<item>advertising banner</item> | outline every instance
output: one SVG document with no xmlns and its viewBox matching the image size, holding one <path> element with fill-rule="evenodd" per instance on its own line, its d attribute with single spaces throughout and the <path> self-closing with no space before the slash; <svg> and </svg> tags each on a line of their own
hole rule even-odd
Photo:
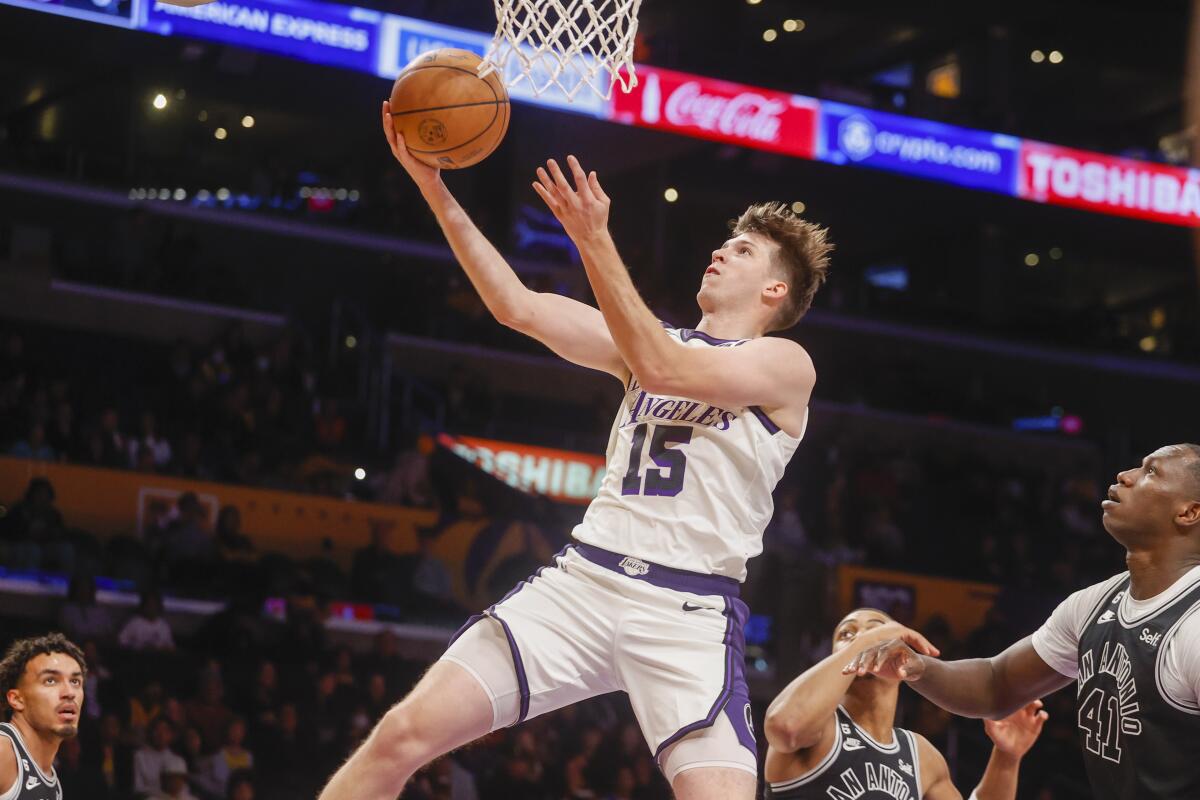
<svg viewBox="0 0 1200 800">
<path fill-rule="evenodd" d="M 350 6 L 299 0 L 229 0 L 193 7 L 185 7 L 149 0 L 146 29 L 160 34 L 191 36 L 275 53 L 308 61 L 373 73 L 376 65 L 376 32 L 382 13 Z"/>
<path fill-rule="evenodd" d="M 1019 196 L 1034 201 L 1185 226 L 1200 226 L 1200 171 L 1124 158 L 1025 140 L 1021 148 Z"/>
<path fill-rule="evenodd" d="M 464 436 L 454 436 L 442 433 L 437 436 L 438 443 L 484 471 L 517 488 L 532 494 L 545 496 L 558 501 L 580 504 L 587 504 L 596 494 L 605 472 L 605 456 Z"/>
<path fill-rule="evenodd" d="M 1011 195 L 1015 193 L 1016 177 L 1020 140 L 1013 137 L 824 101 L 821 105 L 821 160 L 837 164 L 859 165 Z"/>
<path fill-rule="evenodd" d="M 964 637 L 982 624 L 987 613 L 994 603 L 1000 588 L 991 584 L 936 577 L 844 564 L 838 567 L 838 616 L 861 606 L 883 610 L 903 624 L 915 626 L 918 630 L 934 615 L 944 618 L 956 637 Z"/>
<path fill-rule="evenodd" d="M 615 92 L 612 101 L 612 119 L 617 122 L 662 130 L 810 159 L 815 157 L 818 101 L 810 98 L 677 72 L 639 65 L 636 69 L 640 84 L 627 94 Z"/>
</svg>

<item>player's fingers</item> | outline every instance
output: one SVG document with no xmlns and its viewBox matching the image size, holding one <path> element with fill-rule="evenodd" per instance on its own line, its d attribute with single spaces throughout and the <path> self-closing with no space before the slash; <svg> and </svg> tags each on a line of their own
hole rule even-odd
<svg viewBox="0 0 1200 800">
<path fill-rule="evenodd" d="M 382 104 L 382 125 L 384 134 L 394 153 L 396 150 L 398 133 L 396 132 L 390 109 L 390 101 L 384 100 Z"/>
<path fill-rule="evenodd" d="M 536 172 L 539 180 L 543 188 L 551 195 L 557 198 L 559 191 L 553 180 L 544 168 L 538 167 Z"/>
<path fill-rule="evenodd" d="M 601 186 L 596 172 L 592 171 L 588 177 L 588 181 L 594 195 L 603 202 L 607 203 L 609 199 Z"/>
<path fill-rule="evenodd" d="M 918 652 L 927 655 L 935 656 L 939 655 L 939 651 L 931 642 L 918 632 L 911 630 L 907 630 L 901 639 Z"/>
<path fill-rule="evenodd" d="M 568 167 L 570 170 L 575 184 L 575 188 L 578 193 L 586 197 L 592 197 L 591 185 L 577 158 L 573 155 L 568 154 L 567 159 Z"/>
<path fill-rule="evenodd" d="M 531 183 L 535 191 L 543 200 L 546 204 L 553 212 L 557 213 L 557 204 L 555 200 L 548 190 L 540 183 L 536 181 Z"/>
<path fill-rule="evenodd" d="M 575 193 L 572 190 L 556 160 L 551 159 L 547 161 L 550 175 L 553 177 L 555 185 L 564 197 L 573 197 Z"/>
</svg>

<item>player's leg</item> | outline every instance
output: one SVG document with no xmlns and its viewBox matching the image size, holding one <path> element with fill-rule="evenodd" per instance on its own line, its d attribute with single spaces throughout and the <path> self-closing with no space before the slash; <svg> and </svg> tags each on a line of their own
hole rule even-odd
<svg viewBox="0 0 1200 800">
<path fill-rule="evenodd" d="M 672 789 L 676 800 L 753 800 L 757 787 L 757 779 L 755 775 L 740 769 L 717 767 L 697 767 L 680 772 L 672 783 Z"/>
<path fill-rule="evenodd" d="M 366 740 L 343 766 L 336 772 L 320 795 L 320 800 L 394 800 L 410 776 L 426 763 L 489 732 L 493 726 L 494 713 L 492 700 L 477 678 L 458 664 L 443 660 L 436 662 L 406 698 L 386 713 Z"/>
</svg>

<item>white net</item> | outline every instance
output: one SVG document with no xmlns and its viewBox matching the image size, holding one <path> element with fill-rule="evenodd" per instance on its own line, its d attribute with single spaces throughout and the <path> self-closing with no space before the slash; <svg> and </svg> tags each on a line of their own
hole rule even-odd
<svg viewBox="0 0 1200 800">
<path fill-rule="evenodd" d="M 586 88 L 605 99 L 610 98 L 615 84 L 619 83 L 626 93 L 638 84 L 632 59 L 637 26 L 637 15 L 642 0 L 495 0 L 498 27 L 481 69 L 481 76 L 497 69 L 511 87 L 527 79 L 535 96 L 556 87 L 570 100 Z"/>
</svg>

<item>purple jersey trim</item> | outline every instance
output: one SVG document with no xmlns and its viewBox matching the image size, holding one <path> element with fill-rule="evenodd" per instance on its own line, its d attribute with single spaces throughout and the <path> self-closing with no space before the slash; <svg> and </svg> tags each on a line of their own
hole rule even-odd
<svg viewBox="0 0 1200 800">
<path fill-rule="evenodd" d="M 519 724 L 525 720 L 529 712 L 530 695 L 527 677 L 518 645 L 507 622 L 495 614 L 493 610 L 488 616 L 500 623 L 509 645 L 515 667 L 520 695 L 520 705 L 518 718 L 514 724 Z"/>
<path fill-rule="evenodd" d="M 723 575 L 697 573 L 656 564 L 637 558 L 629 557 L 588 544 L 577 543 L 572 546 L 581 556 L 600 566 L 635 580 L 644 581 L 659 587 L 692 594 L 737 597 L 740 591 L 740 584 L 736 579 Z M 627 561 L 635 562 L 641 569 L 632 571 L 621 565 Z"/>
<path fill-rule="evenodd" d="M 752 413 L 763 425 L 768 432 L 772 435 L 779 432 L 781 428 L 773 422 L 760 406 L 749 406 L 748 408 Z"/>
</svg>

